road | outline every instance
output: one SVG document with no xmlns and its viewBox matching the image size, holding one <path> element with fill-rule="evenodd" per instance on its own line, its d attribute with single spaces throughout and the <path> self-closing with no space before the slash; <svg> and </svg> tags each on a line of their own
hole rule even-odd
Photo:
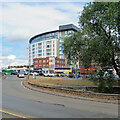
<svg viewBox="0 0 120 120">
<path fill-rule="evenodd" d="M 7 75 L 7 77 L 5 80 L 1 80 L 0 83 L 1 85 L 2 83 L 2 110 L 9 112 L 13 114 L 21 116 L 25 118 L 117 118 L 118 116 L 118 105 L 115 104 L 103 103 L 91 101 L 87 101 L 83 100 L 70 98 L 66 97 L 52 95 L 35 91 L 24 88 L 21 83 L 24 78 L 18 78 L 15 76 Z M 3 117 L 5 117 L 4 114 Z"/>
</svg>

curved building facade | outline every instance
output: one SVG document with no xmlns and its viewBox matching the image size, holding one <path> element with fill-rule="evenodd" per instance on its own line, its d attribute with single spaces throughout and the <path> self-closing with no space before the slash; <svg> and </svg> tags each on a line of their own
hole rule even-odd
<svg viewBox="0 0 120 120">
<path fill-rule="evenodd" d="M 32 37 L 29 41 L 29 47 L 28 51 L 29 59 L 29 65 L 33 65 L 33 59 L 38 58 L 56 57 L 62 59 L 64 59 L 64 57 L 62 45 L 64 39 L 63 38 L 70 35 L 70 33 L 75 32 L 79 30 L 76 26 L 72 24 L 67 24 L 69 25 L 65 25 L 59 26 L 59 30 L 50 31 L 48 32 L 42 33 Z"/>
</svg>

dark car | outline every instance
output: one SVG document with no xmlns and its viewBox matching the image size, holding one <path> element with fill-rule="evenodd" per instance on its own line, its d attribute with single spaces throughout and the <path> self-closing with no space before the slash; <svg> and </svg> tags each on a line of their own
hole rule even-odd
<svg viewBox="0 0 120 120">
<path fill-rule="evenodd" d="M 41 76 L 43 76 L 45 75 L 41 72 L 39 72 L 40 77 Z"/>
<path fill-rule="evenodd" d="M 65 73 L 61 73 L 61 77 L 65 77 L 67 75 Z"/>
<path fill-rule="evenodd" d="M 73 78 L 74 78 L 74 74 L 73 73 L 69 73 L 68 76 L 68 77 Z"/>
<path fill-rule="evenodd" d="M 11 75 L 17 75 L 17 74 L 14 70 L 13 72 L 12 70 Z"/>
</svg>

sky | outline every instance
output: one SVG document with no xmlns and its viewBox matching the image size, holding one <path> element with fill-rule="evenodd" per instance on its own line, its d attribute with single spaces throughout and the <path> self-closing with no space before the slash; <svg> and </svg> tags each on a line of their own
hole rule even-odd
<svg viewBox="0 0 120 120">
<path fill-rule="evenodd" d="M 51 0 L 48 1 L 50 2 L 38 2 L 37 0 L 33 2 L 30 0 L 31 2 L 24 0 L 24 2 L 21 0 L 17 0 L 18 2 L 14 0 L 10 1 L 8 0 L 4 0 L 6 1 L 0 3 L 0 29 L 1 27 L 0 31 L 0 51 L 2 51 L 0 55 L 0 67 L 6 67 L 9 65 L 28 65 L 28 51 L 29 41 L 31 37 L 38 34 L 53 30 L 55 30 L 59 29 L 59 25 L 72 24 L 78 26 L 79 17 L 78 19 L 78 17 L 81 13 L 85 4 L 86 4 L 86 1 L 74 1 L 74 2 L 67 0 L 65 2 L 61 2 L 58 0 L 55 2 Z"/>
</svg>

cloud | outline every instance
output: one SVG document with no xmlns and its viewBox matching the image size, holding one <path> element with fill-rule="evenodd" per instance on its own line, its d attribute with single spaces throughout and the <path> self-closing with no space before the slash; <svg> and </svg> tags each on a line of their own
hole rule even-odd
<svg viewBox="0 0 120 120">
<path fill-rule="evenodd" d="M 28 0 L 30 1 L 26 0 L 1 0 L 1 2 L 93 2 L 93 0 Z"/>
<path fill-rule="evenodd" d="M 62 4 L 57 4 L 51 5 L 53 4 L 47 5 L 49 4 L 43 5 L 39 3 L 38 4 L 33 6 L 21 4 L 15 3 L 7 3 L 6 3 L 4 8 L 3 6 L 3 20 L 4 30 L 3 34 L 7 36 L 6 41 L 11 42 L 20 42 L 26 40 L 26 41 L 31 37 L 29 36 L 33 36 L 42 32 L 46 32 L 50 30 L 54 30 L 59 28 L 57 27 L 61 24 L 75 23 L 75 25 L 78 21 L 77 19 L 78 13 L 76 13 L 80 11 L 83 9 L 79 7 L 81 6 L 65 3 L 67 4 L 60 3 Z M 67 11 L 69 12 L 64 12 L 61 10 L 59 10 L 62 9 Z M 59 9 L 57 8 L 61 8 Z"/>
<path fill-rule="evenodd" d="M 6 56 L 0 56 L 0 68 L 10 66 L 8 65 L 12 66 L 23 65 L 28 65 L 28 58 L 25 56 L 16 57 L 15 55 L 10 55 Z"/>
<path fill-rule="evenodd" d="M 62 2 L 56 3 L 58 2 L 52 2 L 48 3 L 46 2 L 34 3 L 30 3 L 30 1 L 25 3 L 26 2 L 20 3 L 16 3 L 17 1 L 15 3 L 5 2 L 0 7 L 0 11 L 2 8 L 2 12 L 0 12 L 0 27 L 2 30 L 2 32 L 0 28 L 0 38 L 3 40 L 2 52 L 4 56 L 1 57 L 2 61 L 1 66 L 14 65 L 21 65 L 28 64 L 27 51 L 28 43 L 29 39 L 35 35 L 45 32 L 58 29 L 59 25 L 70 24 L 74 24 L 78 26 L 78 12 L 82 11 L 83 7 L 83 4 L 78 3 L 74 4 L 75 3 Z M 9 54 L 10 55 L 15 55 L 14 60 L 12 60 L 8 59 Z"/>
</svg>

